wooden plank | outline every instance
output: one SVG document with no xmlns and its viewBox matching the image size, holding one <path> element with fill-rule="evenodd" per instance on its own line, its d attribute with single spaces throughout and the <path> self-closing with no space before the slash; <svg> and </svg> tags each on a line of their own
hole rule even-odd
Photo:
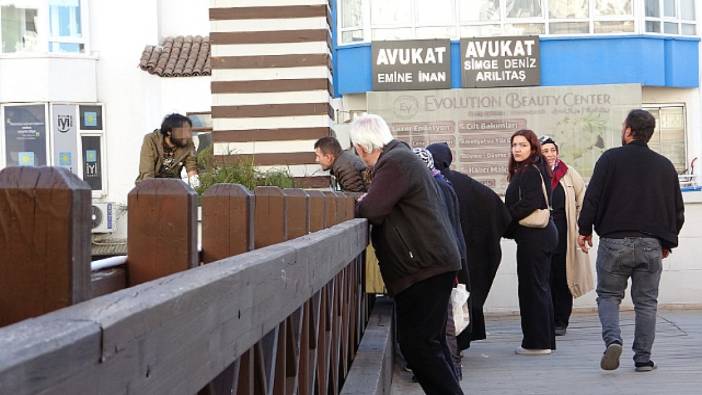
<svg viewBox="0 0 702 395">
<path fill-rule="evenodd" d="M 92 294 L 90 276 L 90 212 L 91 204 L 90 187 L 66 169 L 58 168 L 11 167 L 0 171 L 0 228 L 2 232 L 0 239 L 0 327 L 71 305 L 90 298 Z"/>
<path fill-rule="evenodd" d="M 253 359 L 253 350 L 247 350 L 240 358 L 240 366 L 239 373 L 237 377 L 235 393 L 238 395 L 254 395 L 254 387 L 253 383 L 254 379 L 253 374 L 253 368 L 254 364 Z"/>
<path fill-rule="evenodd" d="M 198 266 L 199 260 L 197 242 L 197 228 L 196 193 L 181 180 L 171 179 L 149 179 L 139 182 L 128 196 L 128 272 L 130 286 L 139 284 Z"/>
<path fill-rule="evenodd" d="M 286 366 L 288 357 L 287 353 L 288 349 L 287 344 L 288 331 L 287 320 L 282 321 L 279 325 L 276 350 L 275 355 L 275 367 L 274 378 L 272 384 L 272 395 L 286 395 L 287 391 L 287 375 Z"/>
<path fill-rule="evenodd" d="M 325 226 L 326 200 L 323 192 L 315 190 L 307 191 L 309 197 L 310 203 L 310 232 L 316 232 L 323 229 Z"/>
<path fill-rule="evenodd" d="M 347 210 L 348 208 L 348 201 L 346 197 L 343 192 L 336 193 L 335 199 L 336 201 L 336 223 L 344 222 L 347 218 L 348 214 Z"/>
<path fill-rule="evenodd" d="M 207 263 L 222 259 L 249 251 L 254 248 L 254 223 L 253 219 L 254 205 L 254 195 L 243 186 L 236 184 L 217 184 L 207 189 L 202 198 L 202 247 L 203 261 Z"/>
<path fill-rule="evenodd" d="M 265 186 L 255 187 L 254 193 L 255 195 L 254 226 L 255 232 L 254 242 L 255 248 L 261 248 L 287 240 L 286 212 L 287 213 L 285 196 L 283 190 L 277 187 Z"/>
<path fill-rule="evenodd" d="M 216 184 L 208 189 L 202 197 L 202 232 L 203 262 L 208 263 L 246 252 L 254 249 L 254 225 L 253 221 L 254 209 L 254 195 L 243 186 L 238 184 Z M 202 394 L 231 394 L 235 389 L 235 379 L 239 374 L 239 361 L 237 360 L 218 375 Z M 248 386 L 249 381 L 245 381 L 245 386 L 241 391 L 246 391 L 254 388 Z"/>
<path fill-rule="evenodd" d="M 91 297 L 93 298 L 121 290 L 127 287 L 127 276 L 125 267 L 117 267 L 115 268 L 105 269 L 91 273 Z"/>
<path fill-rule="evenodd" d="M 303 236 L 309 233 L 310 229 L 310 203 L 308 194 L 303 189 L 287 188 L 283 190 L 286 202 L 287 226 L 287 239 L 292 239 Z"/>
<path fill-rule="evenodd" d="M 325 199 L 325 206 L 324 225 L 326 229 L 338 223 L 337 204 L 337 194 L 332 191 L 325 191 L 323 192 Z"/>
<path fill-rule="evenodd" d="M 364 249 L 367 238 L 367 221 L 359 219 L 274 246 L 256 250 L 87 301 L 37 318 L 19 325 L 0 329 L 0 381 L 4 386 L 2 392 L 20 395 L 60 389 L 66 393 L 165 393 L 188 394 L 196 393 L 300 306 L 358 255 Z M 56 322 L 93 325 L 94 331 L 72 342 L 57 346 Z M 33 335 L 22 342 L 10 341 L 33 330 Z M 89 353 L 83 352 L 90 335 L 95 337 Z M 48 370 L 46 360 L 57 366 Z"/>
<path fill-rule="evenodd" d="M 393 354 L 392 301 L 386 300 L 377 303 L 374 309 L 366 333 L 359 346 L 357 355 L 351 368 L 341 391 L 341 395 L 364 395 L 389 394 L 391 389 L 393 370 Z"/>
<path fill-rule="evenodd" d="M 303 306 L 293 313 L 287 320 L 287 326 L 288 330 L 286 338 L 286 361 L 285 365 L 286 387 L 285 395 L 299 394 L 299 384 L 301 376 L 301 367 L 300 362 L 302 358 L 301 348 L 302 342 L 302 335 L 304 323 L 304 313 L 305 307 Z M 304 303 L 306 307 L 308 302 Z"/>
</svg>

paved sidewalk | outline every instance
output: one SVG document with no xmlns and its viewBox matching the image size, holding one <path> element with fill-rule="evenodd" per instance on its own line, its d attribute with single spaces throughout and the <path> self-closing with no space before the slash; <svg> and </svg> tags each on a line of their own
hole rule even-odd
<svg viewBox="0 0 702 395">
<path fill-rule="evenodd" d="M 631 347 L 634 325 L 633 312 L 622 313 L 621 320 L 624 347 L 619 370 L 608 372 L 600 370 L 599 363 L 604 347 L 601 340 L 599 320 L 596 315 L 574 315 L 566 336 L 557 338 L 557 350 L 551 356 L 529 357 L 514 355 L 514 349 L 520 344 L 521 334 L 518 317 L 487 318 L 488 340 L 473 343 L 472 347 L 464 352 L 462 388 L 466 394 L 637 394 L 702 394 L 702 310 L 663 310 L 658 313 L 657 335 L 652 358 L 659 366 L 657 370 L 647 373 L 634 372 Z M 401 371 L 395 366 L 392 394 L 423 394 L 418 384 L 412 382 L 409 374 Z"/>
</svg>

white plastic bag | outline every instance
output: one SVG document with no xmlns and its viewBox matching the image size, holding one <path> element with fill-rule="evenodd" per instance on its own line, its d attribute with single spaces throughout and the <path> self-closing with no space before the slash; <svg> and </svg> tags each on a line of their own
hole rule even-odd
<svg viewBox="0 0 702 395">
<path fill-rule="evenodd" d="M 454 333 L 450 333 L 457 337 L 470 323 L 469 307 L 468 305 L 469 293 L 466 289 L 464 284 L 459 284 L 451 290 L 450 301 L 452 309 L 452 315 L 454 323 Z"/>
</svg>

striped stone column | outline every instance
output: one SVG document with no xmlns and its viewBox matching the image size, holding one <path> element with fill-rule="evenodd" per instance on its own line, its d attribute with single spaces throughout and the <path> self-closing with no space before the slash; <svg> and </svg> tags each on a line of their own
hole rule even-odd
<svg viewBox="0 0 702 395">
<path fill-rule="evenodd" d="M 210 11 L 211 30 L 212 104 L 213 139 L 216 158 L 225 162 L 240 160 L 251 161 L 262 170 L 275 167 L 288 169 L 302 187 L 329 186 L 328 176 L 315 163 L 313 145 L 318 138 L 330 135 L 334 113 L 331 105 L 332 89 L 331 11 L 327 0 L 212 0 Z"/>
</svg>

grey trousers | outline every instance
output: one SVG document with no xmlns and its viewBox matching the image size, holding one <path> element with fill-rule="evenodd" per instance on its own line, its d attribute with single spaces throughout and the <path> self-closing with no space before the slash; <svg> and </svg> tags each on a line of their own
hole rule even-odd
<svg viewBox="0 0 702 395">
<path fill-rule="evenodd" d="M 619 322 L 619 306 L 624 296 L 629 277 L 632 281 L 631 294 L 635 310 L 635 336 L 633 346 L 634 362 L 649 362 L 655 337 L 658 292 L 662 269 L 662 254 L 660 241 L 653 238 L 628 238 L 618 239 L 600 238 L 596 265 L 598 278 L 597 283 L 597 299 L 599 316 L 602 327 L 602 336 L 606 345 L 616 342 L 623 344 Z"/>
</svg>

